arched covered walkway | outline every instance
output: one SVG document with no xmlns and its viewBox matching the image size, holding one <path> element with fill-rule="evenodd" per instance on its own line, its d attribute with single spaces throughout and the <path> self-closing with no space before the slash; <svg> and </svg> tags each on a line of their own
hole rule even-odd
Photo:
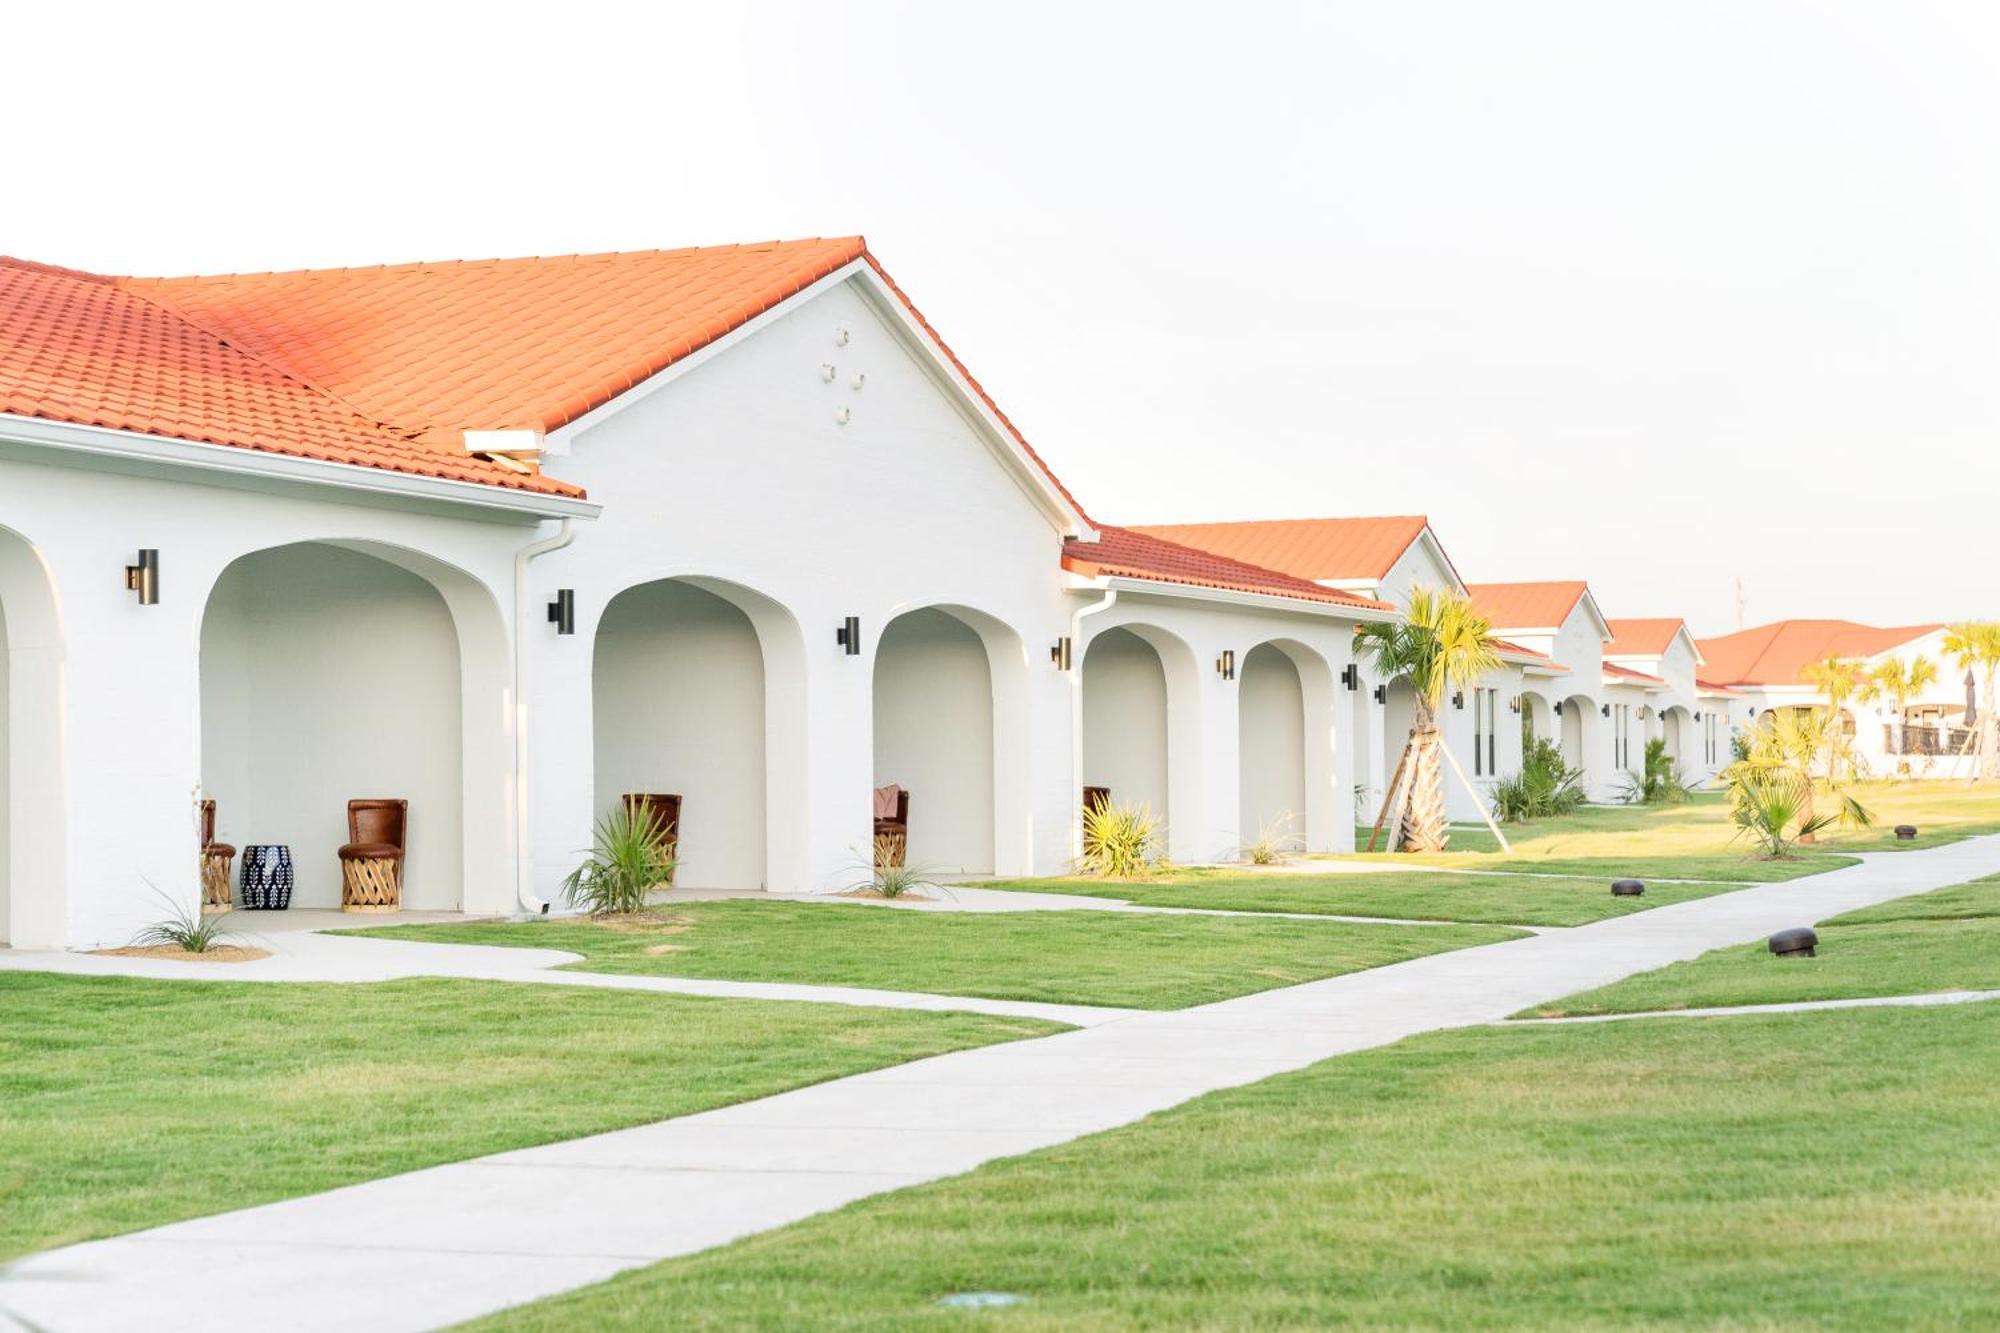
<svg viewBox="0 0 2000 1333">
<path fill-rule="evenodd" d="M 939 605 L 908 610 L 890 619 L 876 645 L 873 672 L 873 782 L 879 787 L 896 785 L 909 793 L 907 863 L 932 871 L 963 874 L 1026 873 L 1030 851 L 1029 740 L 1027 662 L 1021 637 L 997 618 L 969 607 Z"/>
<path fill-rule="evenodd" d="M 497 910 L 510 895 L 507 795 L 512 763 L 505 720 L 509 661 L 507 637 L 491 590 L 462 571 L 417 552 L 380 543 L 327 540 L 281 545 L 242 555 L 223 569 L 207 596 L 200 627 L 202 793 L 217 801 L 217 835 L 233 845 L 282 844 L 292 849 L 296 907 L 336 907 L 342 899 L 338 848 L 348 840 L 346 805 L 353 799 L 389 798 L 409 801 L 401 905 L 418 910 Z"/>
<path fill-rule="evenodd" d="M 614 811 L 627 793 L 671 794 L 681 798 L 676 884 L 698 888 L 801 888 L 804 880 L 806 746 L 803 639 L 794 616 L 776 601 L 732 581 L 689 575 L 654 580 L 625 588 L 608 602 L 597 627 L 592 666 L 596 808 L 600 815 Z"/>
<path fill-rule="evenodd" d="M 19 533 L 0 527 L 0 943 L 22 947 L 57 947 L 67 933 L 66 768 L 62 719 L 62 634 L 52 579 L 39 552 Z"/>
<path fill-rule="evenodd" d="M 1173 633 L 1147 624 L 1128 624 L 1095 634 L 1085 648 L 1082 666 L 1081 776 L 1084 787 L 1105 788 L 1114 804 L 1148 806 L 1165 827 L 1169 851 L 1178 860 L 1200 860 L 1212 853 L 1201 850 L 1201 728 L 1198 672 L 1192 649 Z"/>
<path fill-rule="evenodd" d="M 1294 850 L 1329 846 L 1344 811 L 1334 793 L 1334 679 L 1325 657 L 1295 640 L 1272 640 L 1255 646 L 1245 654 L 1238 672 L 1239 798 L 1239 843 L 1249 844 L 1267 830 L 1277 833 Z"/>
</svg>

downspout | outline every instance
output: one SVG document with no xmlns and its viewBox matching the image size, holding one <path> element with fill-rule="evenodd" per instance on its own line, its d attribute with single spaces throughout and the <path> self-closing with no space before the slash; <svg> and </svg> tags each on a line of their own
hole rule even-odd
<svg viewBox="0 0 2000 1333">
<path fill-rule="evenodd" d="M 1076 812 L 1081 810 L 1083 779 L 1083 622 L 1086 617 L 1110 610 L 1118 602 L 1117 588 L 1106 586 L 1099 602 L 1078 608 L 1071 616 L 1070 637 L 1073 657 L 1070 682 L 1072 730 L 1072 780 L 1070 788 L 1074 822 L 1072 826 L 1072 861 L 1080 860 L 1082 855 L 1082 823 Z"/>
<path fill-rule="evenodd" d="M 532 892 L 528 787 L 529 764 L 527 683 L 528 565 L 537 557 L 568 546 L 574 539 L 573 519 L 564 516 L 557 534 L 522 547 L 515 555 L 514 580 L 514 729 L 515 879 L 516 906 L 531 915 L 546 915 L 551 905 Z"/>
</svg>

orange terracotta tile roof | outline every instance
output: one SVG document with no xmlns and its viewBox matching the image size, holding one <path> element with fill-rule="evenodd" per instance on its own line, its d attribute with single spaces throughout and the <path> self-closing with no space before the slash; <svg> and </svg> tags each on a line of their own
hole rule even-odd
<svg viewBox="0 0 2000 1333">
<path fill-rule="evenodd" d="M 1383 578 L 1428 525 L 1425 515 L 1371 517 L 1284 519 L 1253 521 L 1154 525 L 1135 525 L 1131 530 L 1200 548 L 1307 579 L 1333 581 Z"/>
<path fill-rule="evenodd" d="M 1611 619 L 1606 621 L 1614 636 L 1613 641 L 1606 644 L 1603 651 L 1607 654 L 1658 656 L 1668 651 L 1676 634 L 1686 626 L 1682 618 L 1640 618 L 1636 619 Z"/>
<path fill-rule="evenodd" d="M 1720 695 L 1733 696 L 1737 695 L 1738 691 L 1702 678 L 1697 677 L 1696 682 L 1697 689 L 1701 691 Z"/>
<path fill-rule="evenodd" d="M 1665 686 L 1666 682 L 1662 677 L 1630 669 L 1615 663 L 1605 662 L 1601 666 L 1605 676 L 1623 680 L 1628 680 L 1644 684 Z"/>
<path fill-rule="evenodd" d="M 1473 605 L 1501 631 L 1560 627 L 1587 591 L 1587 583 L 1578 581 L 1564 581 L 1472 584 L 1467 586 Z"/>
<path fill-rule="evenodd" d="M 1123 577 L 1293 598 L 1335 605 L 1391 611 L 1389 604 L 1318 586 L 1310 581 L 1130 529 L 1098 524 L 1098 541 L 1069 540 L 1063 544 L 1063 568 L 1085 577 Z"/>
<path fill-rule="evenodd" d="M 1731 685 L 1754 684 L 1785 685 L 1802 683 L 1805 666 L 1828 657 L 1849 658 L 1873 656 L 1943 628 L 1937 624 L 1882 628 L 1836 619 L 1797 619 L 1780 621 L 1697 642 L 1711 679 Z"/>
<path fill-rule="evenodd" d="M 579 488 L 538 474 L 524 475 L 483 459 L 422 445 L 362 416 L 280 368 L 137 296 L 117 280 L 0 256 L 0 412 L 434 477 L 562 495 L 580 495 Z"/>
</svg>

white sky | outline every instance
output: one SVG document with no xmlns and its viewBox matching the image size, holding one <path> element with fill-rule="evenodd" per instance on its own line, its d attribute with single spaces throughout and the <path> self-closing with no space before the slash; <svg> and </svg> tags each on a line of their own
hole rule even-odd
<svg viewBox="0 0 2000 1333">
<path fill-rule="evenodd" d="M 2000 514 L 2000 6 L 1927 0 L 1255 4 L 926 3 L 600 4 L 188 3 L 10 5 L 0 251 L 105 272 L 174 273 L 642 248 L 858 231 L 1095 515 L 1110 522 L 1427 511 L 1468 578 L 1589 577 L 1610 615 L 1684 614 L 1704 633 L 1732 627 L 1731 577 L 1746 579 L 1750 619 L 1835 614 L 1887 622 L 1997 613 L 1992 533 Z"/>
</svg>

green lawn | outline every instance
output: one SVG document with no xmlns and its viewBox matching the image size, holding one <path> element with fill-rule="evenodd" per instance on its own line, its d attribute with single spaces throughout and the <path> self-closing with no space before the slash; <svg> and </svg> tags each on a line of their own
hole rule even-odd
<svg viewBox="0 0 2000 1333">
<path fill-rule="evenodd" d="M 1939 1010 L 1876 1010 L 1764 1018 L 1457 1031 L 1432 1035 L 1204 1098 L 1134 1125 L 888 1196 L 488 1319 L 486 1329 L 1027 1330 L 1667 1327 L 1860 1330 L 2000 1326 L 2000 1115 L 2000 1004 Z M 983 1314 L 937 1307 L 939 1297 L 968 1290 L 1022 1293 L 1026 1306 Z"/>
<path fill-rule="evenodd" d="M 1190 867 L 1144 881 L 1108 881 L 1083 877 L 996 881 L 980 887 L 1113 898 L 1148 905 L 1272 912 L 1293 912 L 1550 926 L 1569 926 L 1732 890 L 1737 886 L 1719 883 L 1653 883 L 1642 898 L 1615 898 L 1609 892 L 1609 879 L 1534 875 L 1468 875 L 1428 872 L 1303 874 Z"/>
<path fill-rule="evenodd" d="M 163 981 L 0 972 L 0 1257 L 296 1196 L 414 1169 L 673 1117 L 960 1048 L 1059 1031 L 1059 1025 L 967 1015 L 736 1001 L 444 980 L 345 985 Z"/>
<path fill-rule="evenodd" d="M 1540 1017 L 1756 1004 L 2000 988 L 2000 875 L 1905 899 L 1831 919 L 1817 927 L 1821 943 L 1815 958 L 1777 958 L 1763 942 L 1725 948 L 1532 1009 L 1527 1016 Z"/>
<path fill-rule="evenodd" d="M 585 955 L 584 970 L 663 976 L 838 985 L 985 997 L 1155 1009 L 1184 1007 L 1518 936 L 1494 926 L 1402 926 L 1063 911 L 981 914 L 908 911 L 875 906 L 727 900 L 675 904 L 657 909 L 644 921 L 604 924 L 579 919 L 431 924 L 377 928 L 355 932 L 389 938 L 560 949 Z"/>
<path fill-rule="evenodd" d="M 1854 863 L 1847 853 L 1921 849 L 1980 833 L 2000 832 L 2000 783 L 1929 782 L 1859 783 L 1849 790 L 1878 818 L 1875 827 L 1829 831 L 1792 861 L 1757 861 L 1733 835 L 1723 794 L 1705 793 L 1682 805 L 1588 807 L 1571 816 L 1503 827 L 1514 851 L 1503 855 L 1486 828 L 1453 828 L 1449 853 L 1415 858 L 1378 852 L 1363 859 L 1402 860 L 1465 868 L 1598 876 L 1634 875 L 1650 879 L 1671 878 L 1768 882 L 1790 879 Z M 1897 823 L 1915 823 L 1921 835 L 1911 842 L 1896 842 L 1892 830 Z M 1356 848 L 1366 847 L 1368 828 L 1358 831 Z"/>
</svg>

